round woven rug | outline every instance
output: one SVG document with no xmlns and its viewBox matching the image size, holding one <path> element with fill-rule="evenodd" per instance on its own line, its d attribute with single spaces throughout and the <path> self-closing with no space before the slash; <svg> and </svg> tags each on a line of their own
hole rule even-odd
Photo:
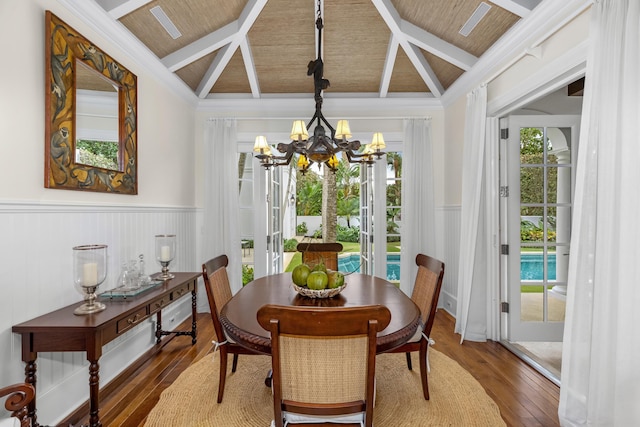
<svg viewBox="0 0 640 427">
<path fill-rule="evenodd" d="M 375 427 L 457 426 L 505 426 L 496 403 L 488 396 L 480 384 L 456 362 L 441 353 L 430 349 L 431 370 L 429 376 L 430 400 L 426 402 L 422 395 L 416 352 L 413 356 L 414 371 L 408 371 L 404 354 L 380 354 L 376 360 L 376 378 L 377 384 L 374 423 Z M 218 386 L 219 352 L 205 357 L 183 372 L 174 383 L 163 392 L 158 403 L 148 415 L 145 427 L 164 427 L 168 426 L 195 427 L 269 427 L 273 415 L 271 390 L 264 385 L 264 379 L 270 368 L 270 356 L 240 356 L 237 371 L 231 374 L 230 361 L 223 402 L 216 403 Z"/>
</svg>

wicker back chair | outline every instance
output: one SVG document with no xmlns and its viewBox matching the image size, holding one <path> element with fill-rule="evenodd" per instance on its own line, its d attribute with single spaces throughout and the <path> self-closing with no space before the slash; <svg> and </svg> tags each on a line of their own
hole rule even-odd
<svg viewBox="0 0 640 427">
<path fill-rule="evenodd" d="M 31 426 L 31 420 L 28 414 L 28 406 L 35 398 L 35 389 L 31 384 L 23 383 L 18 383 L 6 387 L 0 388 L 0 398 L 8 396 L 5 402 L 5 409 L 11 413 L 11 417 L 16 419 L 0 419 L 0 426 L 14 426 L 27 427 Z"/>
<path fill-rule="evenodd" d="M 422 328 L 418 328 L 416 334 L 406 343 L 391 351 L 397 353 L 404 352 L 406 355 L 408 369 L 412 371 L 411 352 L 419 352 L 420 371 L 423 393 L 425 400 L 429 400 L 428 379 L 428 347 L 435 342 L 429 338 L 435 317 L 437 305 L 444 275 L 444 263 L 434 258 L 419 253 L 416 258 L 416 263 L 418 266 L 418 270 L 411 298 L 420 309 L 422 318 Z"/>
<path fill-rule="evenodd" d="M 302 252 L 302 262 L 313 268 L 316 264 L 323 263 L 327 269 L 338 270 L 338 255 L 343 249 L 343 245 L 337 242 L 331 243 L 318 243 L 302 242 L 297 244 L 297 251 Z"/>
<path fill-rule="evenodd" d="M 375 380 L 376 334 L 390 323 L 391 314 L 385 306 L 377 306 L 328 308 L 324 307 L 298 307 L 267 305 L 258 310 L 258 321 L 263 328 L 270 331 L 272 344 L 273 393 L 274 401 L 274 426 L 283 427 L 285 422 L 289 424 L 310 423 L 334 423 L 372 426 Z"/>
<path fill-rule="evenodd" d="M 219 320 L 219 313 L 223 306 L 231 299 L 232 295 L 226 268 L 228 265 L 228 257 L 225 255 L 221 255 L 208 261 L 202 265 L 203 276 L 213 324 L 217 341 L 214 341 L 216 348 L 220 350 L 220 367 L 219 386 L 217 402 L 221 403 L 223 398 L 227 369 L 227 363 L 228 353 L 233 354 L 232 372 L 236 371 L 239 354 L 259 354 L 245 348 L 237 344 L 227 337 Z"/>
</svg>

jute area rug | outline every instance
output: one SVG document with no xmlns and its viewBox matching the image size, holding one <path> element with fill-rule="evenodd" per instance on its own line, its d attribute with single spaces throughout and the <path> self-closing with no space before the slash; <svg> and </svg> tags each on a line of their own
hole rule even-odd
<svg viewBox="0 0 640 427">
<path fill-rule="evenodd" d="M 430 349 L 431 371 L 429 375 L 430 401 L 425 401 L 422 395 L 417 357 L 413 354 L 413 371 L 408 371 L 404 354 L 380 354 L 376 360 L 377 387 L 374 414 L 374 427 L 456 426 L 505 426 L 496 403 L 488 396 L 480 384 L 456 362 L 441 353 Z M 271 390 L 264 385 L 264 379 L 270 368 L 271 359 L 267 356 L 240 356 L 237 371 L 231 374 L 230 361 L 223 402 L 216 404 L 218 386 L 219 352 L 206 356 L 182 373 L 173 384 L 162 393 L 158 403 L 148 415 L 145 427 L 189 426 L 198 427 L 268 427 L 273 417 Z"/>
</svg>

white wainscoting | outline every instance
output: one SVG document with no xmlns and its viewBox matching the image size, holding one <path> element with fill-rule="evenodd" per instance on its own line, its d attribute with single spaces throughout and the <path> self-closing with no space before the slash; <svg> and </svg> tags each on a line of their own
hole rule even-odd
<svg viewBox="0 0 640 427">
<path fill-rule="evenodd" d="M 0 386 L 24 381 L 24 364 L 21 359 L 21 337 L 11 332 L 11 326 L 82 300 L 82 296 L 74 287 L 72 277 L 72 247 L 85 244 L 108 244 L 108 276 L 100 291 L 115 287 L 123 261 L 144 255 L 147 274 L 159 271 L 160 267 L 155 258 L 154 235 L 159 234 L 177 234 L 177 255 L 169 269 L 176 271 L 200 271 L 196 227 L 197 210 L 193 208 L 79 205 L 0 201 L 0 287 L 2 294 L 0 305 Z M 37 361 L 37 382 L 38 420 L 44 424 L 56 424 L 88 398 L 88 364 L 85 351 L 62 353 L 39 353 Z M 106 384 L 154 344 L 155 316 L 105 346 L 100 361 L 100 385 Z M 185 297 L 180 302 L 163 311 L 163 329 L 171 330 L 191 314 L 191 298 Z M 191 341 L 184 337 L 186 346 Z"/>
<path fill-rule="evenodd" d="M 461 206 L 445 206 L 436 209 L 438 238 L 439 257 L 445 264 L 445 273 L 440 297 L 439 306 L 446 310 L 455 317 L 457 304 L 459 258 Z"/>
</svg>

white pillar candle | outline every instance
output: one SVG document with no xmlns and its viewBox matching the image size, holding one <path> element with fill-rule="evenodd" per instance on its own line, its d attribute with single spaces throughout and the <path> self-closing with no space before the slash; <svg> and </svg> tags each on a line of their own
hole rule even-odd
<svg viewBox="0 0 640 427">
<path fill-rule="evenodd" d="M 171 255 L 170 247 L 168 246 L 162 246 L 161 249 L 160 257 L 160 261 L 165 262 L 170 261 Z"/>
<path fill-rule="evenodd" d="M 98 279 L 97 263 L 85 263 L 83 266 L 83 280 L 84 286 L 93 286 L 97 285 Z"/>
</svg>

